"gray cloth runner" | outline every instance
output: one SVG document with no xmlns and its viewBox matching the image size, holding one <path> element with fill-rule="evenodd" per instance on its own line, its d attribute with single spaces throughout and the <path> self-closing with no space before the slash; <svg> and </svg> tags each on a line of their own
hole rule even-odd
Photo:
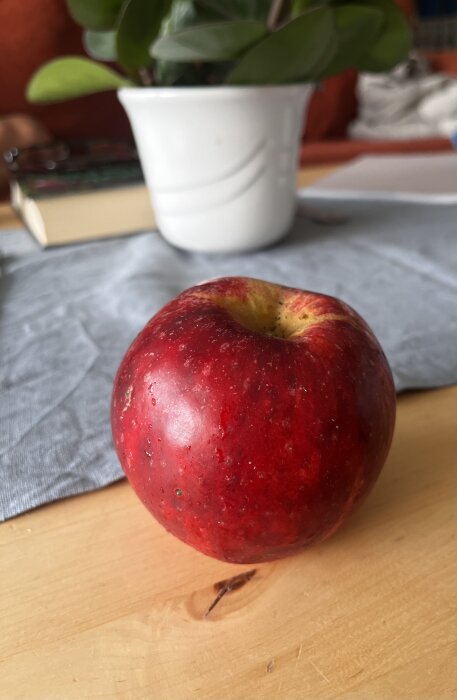
<svg viewBox="0 0 457 700">
<path fill-rule="evenodd" d="M 288 238 L 278 246 L 253 254 L 222 257 L 187 253 L 170 248 L 156 232 L 41 252 L 24 231 L 3 232 L 0 241 L 3 255 L 0 285 L 0 519 L 5 519 L 46 502 L 101 487 L 123 476 L 112 447 L 109 420 L 110 393 L 114 373 L 132 338 L 163 304 L 183 289 L 205 279 L 225 275 L 252 276 L 338 296 L 354 307 L 369 322 L 385 349 L 394 374 L 397 390 L 440 386 L 457 382 L 457 207 L 363 202 L 308 202 L 321 210 L 338 212 L 348 218 L 346 223 L 326 227 L 300 218 Z"/>
</svg>

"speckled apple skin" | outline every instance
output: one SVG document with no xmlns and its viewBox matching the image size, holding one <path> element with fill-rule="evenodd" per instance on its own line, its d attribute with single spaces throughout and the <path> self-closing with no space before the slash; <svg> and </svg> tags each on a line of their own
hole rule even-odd
<svg viewBox="0 0 457 700">
<path fill-rule="evenodd" d="M 211 281 L 183 292 L 154 316 L 131 345 L 122 362 L 115 380 L 112 403 L 112 428 L 116 450 L 125 474 L 142 502 L 168 531 L 203 553 L 229 562 L 250 563 L 278 559 L 321 541 L 337 530 L 372 488 L 387 457 L 394 429 L 396 401 L 391 372 L 381 347 L 368 326 L 356 312 L 336 298 L 276 285 L 287 311 L 311 320 L 303 332 L 288 340 L 245 328 L 213 298 L 245 303 L 258 281 L 233 277 Z"/>
</svg>

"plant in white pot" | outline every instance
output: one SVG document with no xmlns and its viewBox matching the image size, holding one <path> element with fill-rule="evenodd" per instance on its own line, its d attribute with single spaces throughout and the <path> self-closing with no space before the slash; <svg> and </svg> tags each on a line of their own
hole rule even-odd
<svg viewBox="0 0 457 700">
<path fill-rule="evenodd" d="M 41 66 L 28 85 L 28 98 L 34 102 L 60 101 L 95 92 L 115 89 L 129 116 L 161 232 L 168 241 L 184 249 L 221 252 L 250 250 L 275 242 L 287 233 L 295 212 L 295 183 L 298 149 L 304 110 L 315 83 L 350 67 L 368 71 L 388 71 L 408 54 L 410 34 L 406 21 L 392 0 L 337 1 L 326 0 L 66 0 L 71 14 L 84 28 L 85 47 L 93 60 L 68 56 Z M 115 62 L 123 73 L 119 73 L 101 62 Z"/>
</svg>

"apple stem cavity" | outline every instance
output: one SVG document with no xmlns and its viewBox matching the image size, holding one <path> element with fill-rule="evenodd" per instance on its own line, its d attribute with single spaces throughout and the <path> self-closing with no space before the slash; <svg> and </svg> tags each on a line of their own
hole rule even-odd
<svg viewBox="0 0 457 700">
<path fill-rule="evenodd" d="M 210 301 L 226 311 L 236 323 L 252 331 L 282 340 L 293 341 L 301 340 L 306 329 L 318 323 L 329 320 L 348 320 L 346 315 L 324 314 L 315 314 L 308 308 L 304 308 L 306 293 L 259 280 L 249 279 L 248 284 L 249 290 L 244 296 L 227 294 L 218 296 L 212 293 L 210 297 L 206 292 L 197 292 L 196 296 Z"/>
</svg>

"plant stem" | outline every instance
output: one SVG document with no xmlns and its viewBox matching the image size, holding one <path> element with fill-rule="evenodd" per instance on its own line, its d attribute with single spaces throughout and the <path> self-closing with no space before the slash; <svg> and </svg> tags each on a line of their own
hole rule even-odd
<svg viewBox="0 0 457 700">
<path fill-rule="evenodd" d="M 152 86 L 154 81 L 152 72 L 149 68 L 145 67 L 142 67 L 138 69 L 138 74 L 140 81 L 143 86 L 148 87 Z"/>
<path fill-rule="evenodd" d="M 284 0 L 272 0 L 272 1 L 268 15 L 267 26 L 270 31 L 273 31 L 276 27 L 282 11 L 284 3 Z"/>
</svg>

